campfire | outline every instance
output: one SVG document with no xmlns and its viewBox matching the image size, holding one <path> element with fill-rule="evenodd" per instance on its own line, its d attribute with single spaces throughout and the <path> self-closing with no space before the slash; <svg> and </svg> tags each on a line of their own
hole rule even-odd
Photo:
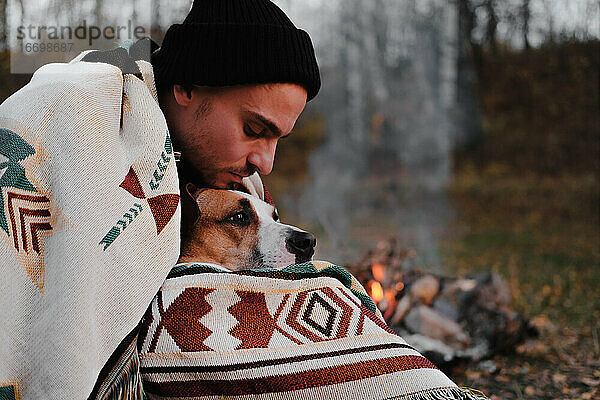
<svg viewBox="0 0 600 400">
<path fill-rule="evenodd" d="M 432 274 L 414 266 L 415 250 L 402 250 L 394 240 L 381 242 L 361 261 L 349 267 L 363 284 L 391 328 L 435 363 L 442 365 L 461 358 L 482 359 L 499 352 L 511 351 L 532 332 L 526 320 L 510 308 L 511 296 L 507 283 L 498 275 L 492 272 L 481 272 L 469 277 L 449 277 Z"/>
</svg>

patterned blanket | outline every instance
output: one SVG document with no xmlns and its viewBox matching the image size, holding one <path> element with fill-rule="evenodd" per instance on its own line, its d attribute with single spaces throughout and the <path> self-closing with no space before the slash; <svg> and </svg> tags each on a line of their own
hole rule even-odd
<svg viewBox="0 0 600 400">
<path fill-rule="evenodd" d="M 132 354 L 137 324 L 167 274 L 177 261 L 179 249 L 179 194 L 176 168 L 166 122 L 157 102 L 151 64 L 144 61 L 133 62 L 140 74 L 126 74 L 117 66 L 101 63 L 81 62 L 82 55 L 68 64 L 49 64 L 39 69 L 28 84 L 0 105 L 0 301 L 0 399 L 79 399 L 108 397 L 115 387 L 136 387 L 135 375 L 120 373 L 136 366 L 124 354 Z M 118 52 L 126 57 L 127 51 L 121 48 Z"/>
<path fill-rule="evenodd" d="M 0 105 L 0 299 L 0 399 L 68 399 L 141 398 L 136 346 L 137 326 L 148 305 L 178 258 L 180 216 L 178 180 L 174 154 L 166 122 L 158 103 L 151 63 L 133 56 L 151 44 L 146 38 L 133 45 L 104 52 L 85 51 L 69 63 L 48 64 L 39 69 L 28 84 Z M 244 184 L 253 195 L 265 196 L 257 174 L 244 180 Z"/>
<path fill-rule="evenodd" d="M 138 342 L 144 391 L 149 399 L 185 398 L 190 399 L 209 399 L 224 398 L 249 399 L 485 399 L 482 395 L 458 387 L 429 361 L 386 326 L 372 301 L 354 278 L 340 267 L 324 262 L 313 262 L 278 270 L 271 269 L 230 272 L 209 264 L 183 264 L 173 269 L 142 320 Z"/>
</svg>

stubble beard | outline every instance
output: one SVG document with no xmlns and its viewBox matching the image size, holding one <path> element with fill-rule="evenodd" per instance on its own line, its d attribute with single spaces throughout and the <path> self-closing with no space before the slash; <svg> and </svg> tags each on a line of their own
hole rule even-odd
<svg viewBox="0 0 600 400">
<path fill-rule="evenodd" d="M 238 190 L 243 189 L 243 185 L 234 181 L 221 184 L 218 183 L 218 177 L 222 174 L 234 173 L 241 176 L 250 176 L 257 170 L 249 165 L 243 168 L 229 167 L 227 168 L 217 167 L 218 163 L 215 155 L 211 148 L 206 148 L 203 144 L 212 133 L 205 128 L 197 130 L 197 127 L 202 125 L 200 121 L 208 116 L 212 111 L 212 104 L 208 96 L 199 105 L 194 113 L 194 121 L 192 126 L 188 128 L 188 137 L 195 137 L 195 153 L 191 158 L 189 155 L 190 151 L 188 149 L 186 158 L 186 149 L 182 149 L 182 155 L 181 162 L 184 166 L 183 170 L 187 172 L 185 179 L 203 187 L 219 189 L 231 189 Z"/>
</svg>

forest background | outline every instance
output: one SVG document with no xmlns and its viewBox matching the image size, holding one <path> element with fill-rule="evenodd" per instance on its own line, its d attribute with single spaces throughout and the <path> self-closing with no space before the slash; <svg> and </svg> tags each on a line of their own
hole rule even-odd
<svg viewBox="0 0 600 400">
<path fill-rule="evenodd" d="M 521 346 L 515 354 L 494 357 L 495 368 L 477 363 L 459 366 L 450 372 L 459 383 L 480 388 L 497 398 L 598 398 L 600 394 L 600 100 L 600 10 L 596 0 L 277 0 L 297 26 L 310 32 L 322 72 L 323 88 L 318 97 L 309 104 L 290 137 L 280 144 L 273 174 L 265 179 L 285 221 L 315 232 L 318 239 L 317 257 L 350 266 L 383 240 L 396 239 L 404 248 L 415 250 L 414 265 L 443 275 L 463 275 L 482 270 L 496 271 L 509 282 L 515 309 L 536 323 L 541 339 Z M 91 25 L 103 26 L 133 21 L 160 43 L 169 24 L 181 22 L 191 4 L 189 0 L 0 0 L 0 102 L 29 81 L 34 64 L 29 65 L 9 51 L 18 45 L 14 28 L 30 23 L 78 26 L 84 18 Z M 75 54 L 45 53 L 45 61 L 66 61 Z M 113 46 L 120 44 L 114 40 L 98 45 Z"/>
</svg>

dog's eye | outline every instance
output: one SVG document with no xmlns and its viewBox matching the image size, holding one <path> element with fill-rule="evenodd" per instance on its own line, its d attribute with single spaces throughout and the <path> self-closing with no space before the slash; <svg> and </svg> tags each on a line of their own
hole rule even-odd
<svg viewBox="0 0 600 400">
<path fill-rule="evenodd" d="M 247 224 L 249 221 L 247 214 L 242 211 L 240 211 L 228 217 L 226 221 L 234 224 L 239 225 Z"/>
<path fill-rule="evenodd" d="M 274 221 L 277 221 L 275 222 L 279 221 L 279 216 L 277 211 L 276 208 L 273 212 L 273 217 Z"/>
</svg>

